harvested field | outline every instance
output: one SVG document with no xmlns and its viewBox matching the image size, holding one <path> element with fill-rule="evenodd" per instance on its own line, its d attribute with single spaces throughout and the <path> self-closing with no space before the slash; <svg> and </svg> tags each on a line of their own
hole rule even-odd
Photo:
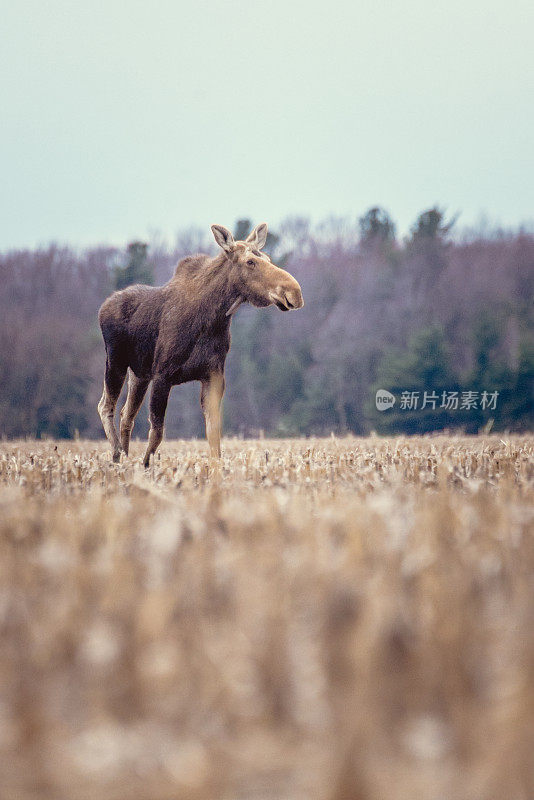
<svg viewBox="0 0 534 800">
<path fill-rule="evenodd" d="M 153 467 L 145 474 L 140 463 L 144 442 L 133 442 L 131 459 L 113 466 L 105 442 L 4 442 L 0 444 L 0 791 L 2 800 L 405 800 L 529 800 L 534 788 L 534 436 L 440 437 L 225 441 L 220 465 L 208 459 L 206 442 L 164 442 Z"/>
</svg>

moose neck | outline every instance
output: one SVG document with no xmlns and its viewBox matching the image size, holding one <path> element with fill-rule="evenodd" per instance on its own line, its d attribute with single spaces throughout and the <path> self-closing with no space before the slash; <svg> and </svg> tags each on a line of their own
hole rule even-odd
<svg viewBox="0 0 534 800">
<path fill-rule="evenodd" d="M 233 314 L 241 304 L 243 300 L 238 289 L 233 286 L 226 254 L 222 253 L 207 261 L 204 267 L 195 277 L 198 282 L 200 302 L 204 318 L 208 317 L 214 322 L 229 325 Z"/>
</svg>

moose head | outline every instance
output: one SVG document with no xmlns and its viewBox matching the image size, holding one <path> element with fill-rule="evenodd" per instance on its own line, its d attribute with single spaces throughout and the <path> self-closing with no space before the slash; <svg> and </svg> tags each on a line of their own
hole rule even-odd
<svg viewBox="0 0 534 800">
<path fill-rule="evenodd" d="M 241 302 L 248 302 L 257 307 L 264 307 L 274 304 L 282 311 L 301 308 L 304 304 L 300 285 L 290 273 L 272 263 L 270 257 L 262 251 L 267 239 L 267 223 L 261 223 L 255 227 L 251 234 L 243 241 L 236 241 L 228 229 L 220 225 L 212 225 L 211 227 L 215 240 L 225 253 L 230 272 L 230 279 L 234 289 L 239 292 L 239 300 L 234 303 L 228 313 L 232 313 Z"/>
</svg>

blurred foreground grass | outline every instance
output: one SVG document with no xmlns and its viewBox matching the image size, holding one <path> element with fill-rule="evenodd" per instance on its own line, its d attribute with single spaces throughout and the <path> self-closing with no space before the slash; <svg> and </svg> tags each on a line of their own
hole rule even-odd
<svg viewBox="0 0 534 800">
<path fill-rule="evenodd" d="M 164 442 L 153 468 L 146 475 L 139 464 L 144 443 L 133 443 L 133 458 L 113 466 L 104 442 L 5 442 L 0 444 L 0 793 L 1 800 L 339 800 L 488 799 L 526 800 L 534 794 L 534 436 L 437 437 L 226 441 L 220 466 L 207 459 L 205 442 Z"/>
</svg>

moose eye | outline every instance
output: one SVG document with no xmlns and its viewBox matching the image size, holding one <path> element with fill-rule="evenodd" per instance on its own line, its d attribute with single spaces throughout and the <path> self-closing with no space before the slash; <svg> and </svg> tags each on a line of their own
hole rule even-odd
<svg viewBox="0 0 534 800">
<path fill-rule="evenodd" d="M 250 259 L 246 262 L 248 267 L 253 267 L 255 266 L 255 261 Z"/>
</svg>

